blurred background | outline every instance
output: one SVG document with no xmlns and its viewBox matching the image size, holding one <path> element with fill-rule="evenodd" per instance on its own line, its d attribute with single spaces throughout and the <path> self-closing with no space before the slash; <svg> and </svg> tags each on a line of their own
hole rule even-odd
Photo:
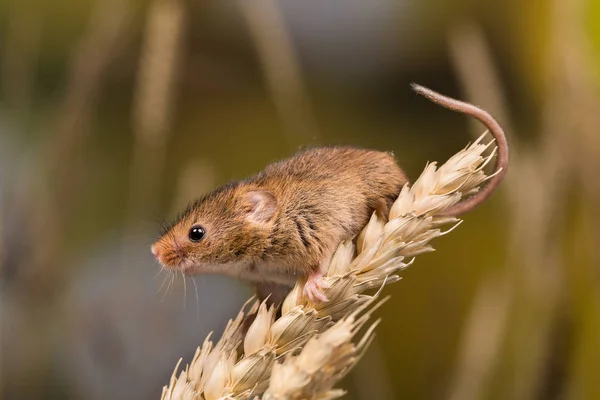
<svg viewBox="0 0 600 400">
<path fill-rule="evenodd" d="M 428 160 L 443 162 L 484 130 L 482 126 L 416 96 L 408 87 L 411 81 L 480 105 L 497 117 L 510 136 L 513 158 L 507 179 L 493 199 L 469 215 L 457 230 L 433 243 L 438 252 L 420 256 L 399 282 L 385 289 L 393 298 L 377 313 L 383 318 L 374 346 L 342 384 L 351 399 L 600 399 L 600 2 L 596 0 L 471 1 L 425 0 L 259 0 L 186 1 L 182 0 L 13 0 L 0 3 L 0 398 L 10 399 L 158 399 L 180 356 L 187 363 L 209 330 L 218 334 L 251 293 L 250 287 L 225 277 L 203 276 L 170 282 L 148 250 L 159 231 L 188 201 L 232 179 L 243 178 L 306 146 L 342 144 L 392 151 L 414 181 Z"/>
</svg>

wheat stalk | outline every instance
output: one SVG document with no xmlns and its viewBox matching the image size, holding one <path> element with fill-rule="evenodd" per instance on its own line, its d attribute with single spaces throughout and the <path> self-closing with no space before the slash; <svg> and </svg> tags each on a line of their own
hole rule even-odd
<svg viewBox="0 0 600 400">
<path fill-rule="evenodd" d="M 456 218 L 435 215 L 475 192 L 489 178 L 482 169 L 493 158 L 495 151 L 484 157 L 483 153 L 490 145 L 481 144 L 484 134 L 472 144 L 455 155 L 438 169 L 435 162 L 427 165 L 421 175 L 412 186 L 405 185 L 390 210 L 388 223 L 374 215 L 355 241 L 348 241 L 340 244 L 331 261 L 324 279 L 328 287 L 324 292 L 330 301 L 320 304 L 313 304 L 304 297 L 300 281 L 283 301 L 280 318 L 275 319 L 275 309 L 253 299 L 248 301 L 235 319 L 230 320 L 220 340 L 214 344 L 208 336 L 189 365 L 178 374 L 179 362 L 167 387 L 163 387 L 162 400 L 197 399 L 246 399 L 260 396 L 264 399 L 331 399 L 341 397 L 345 392 L 332 388 L 354 365 L 371 340 L 377 322 L 371 324 L 357 344 L 352 341 L 357 331 L 369 321 L 373 310 L 382 302 L 377 302 L 381 289 L 372 295 L 363 293 L 368 289 L 379 288 L 399 280 L 397 273 L 411 264 L 415 256 L 432 251 L 430 241 L 454 229 L 462 221 Z M 256 313 L 256 317 L 243 336 L 243 324 L 245 316 Z M 454 225 L 443 232 L 441 226 Z"/>
</svg>

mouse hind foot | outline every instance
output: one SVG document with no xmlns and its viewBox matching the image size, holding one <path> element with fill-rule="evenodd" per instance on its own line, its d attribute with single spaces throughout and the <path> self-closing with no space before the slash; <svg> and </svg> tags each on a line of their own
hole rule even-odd
<svg viewBox="0 0 600 400">
<path fill-rule="evenodd" d="M 329 287 L 323 279 L 323 275 L 320 271 L 316 273 L 313 273 L 308 276 L 303 288 L 303 293 L 312 303 L 317 304 L 323 302 L 329 301 L 323 290 Z"/>
</svg>

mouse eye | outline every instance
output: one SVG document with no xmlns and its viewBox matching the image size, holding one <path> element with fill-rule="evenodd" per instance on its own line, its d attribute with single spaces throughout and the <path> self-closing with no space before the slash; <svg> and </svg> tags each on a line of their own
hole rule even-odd
<svg viewBox="0 0 600 400">
<path fill-rule="evenodd" d="M 201 226 L 198 225 L 191 228 L 188 234 L 189 239 L 193 242 L 199 242 L 205 235 L 205 229 Z"/>
</svg>

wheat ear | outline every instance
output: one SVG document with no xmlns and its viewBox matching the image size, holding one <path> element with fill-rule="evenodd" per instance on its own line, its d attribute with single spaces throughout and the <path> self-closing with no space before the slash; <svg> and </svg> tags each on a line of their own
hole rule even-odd
<svg viewBox="0 0 600 400">
<path fill-rule="evenodd" d="M 331 261 L 324 279 L 328 287 L 324 290 L 329 302 L 314 305 L 303 296 L 302 282 L 298 283 L 283 302 L 281 316 L 276 319 L 274 308 L 268 308 L 266 304 L 250 299 L 235 319 L 230 320 L 220 340 L 214 343 L 207 337 L 202 346 L 198 348 L 192 362 L 179 372 L 179 362 L 168 385 L 163 388 L 161 400 L 199 399 L 207 400 L 260 398 L 267 399 L 332 399 L 342 396 L 344 391 L 332 388 L 354 365 L 370 341 L 377 322 L 371 325 L 356 344 L 352 341 L 359 329 L 368 323 L 381 290 L 371 295 L 363 293 L 369 288 L 380 288 L 400 279 L 396 273 L 411 264 L 416 256 L 433 250 L 429 242 L 435 238 L 449 232 L 462 221 L 456 218 L 436 215 L 477 190 L 490 177 L 483 172 L 483 167 L 494 157 L 495 149 L 487 156 L 481 155 L 490 145 L 481 143 L 484 134 L 475 142 L 459 152 L 438 168 L 435 162 L 429 163 L 412 186 L 405 185 L 391 208 L 388 223 L 374 215 L 353 244 L 351 240 L 340 244 Z M 243 336 L 243 323 L 245 316 L 255 313 L 256 317 Z M 443 232 L 441 226 L 452 226 Z"/>
</svg>

